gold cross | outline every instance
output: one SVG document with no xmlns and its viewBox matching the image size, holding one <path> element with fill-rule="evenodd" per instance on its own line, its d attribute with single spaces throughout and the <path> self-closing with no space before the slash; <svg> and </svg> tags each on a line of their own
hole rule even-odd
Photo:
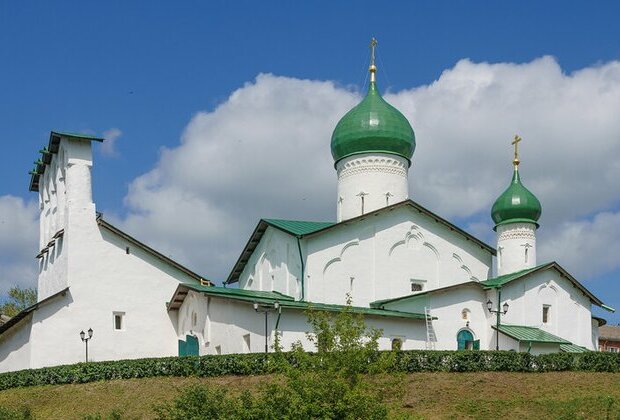
<svg viewBox="0 0 620 420">
<path fill-rule="evenodd" d="M 513 164 L 516 166 L 518 166 L 520 162 L 519 158 L 518 149 L 518 143 L 523 140 L 522 139 L 519 135 L 515 135 L 514 138 L 514 139 L 511 144 L 514 145 L 514 157 Z"/>
<path fill-rule="evenodd" d="M 375 64 L 375 49 L 377 45 L 377 40 L 373 36 L 370 43 L 371 55 L 369 71 L 370 71 L 370 80 L 371 82 L 375 82 L 376 65 Z"/>
</svg>

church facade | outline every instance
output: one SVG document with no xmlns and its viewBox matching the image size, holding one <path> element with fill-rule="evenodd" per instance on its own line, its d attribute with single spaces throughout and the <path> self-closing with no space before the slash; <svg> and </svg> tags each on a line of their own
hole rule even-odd
<svg viewBox="0 0 620 420">
<path fill-rule="evenodd" d="M 370 85 L 366 97 L 340 120 L 332 134 L 331 147 L 337 179 L 336 222 L 261 219 L 222 286 L 217 286 L 108 223 L 95 210 L 91 190 L 92 144 L 104 139 L 75 134 L 54 132 L 31 174 L 30 190 L 38 192 L 41 212 L 38 293 L 38 303 L 0 326 L 0 372 L 85 361 L 84 348 L 78 333 L 91 327 L 94 333 L 89 353 L 89 361 L 195 354 L 203 355 L 271 351 L 276 335 L 286 351 L 296 341 L 313 351 L 307 337 L 306 309 L 334 312 L 347 308 L 364 316 L 368 326 L 381 328 L 380 349 L 509 350 L 537 353 L 597 350 L 598 327 L 605 321 L 592 316 L 592 304 L 610 309 L 557 263 L 536 261 L 536 231 L 543 206 L 520 180 L 518 149 L 519 137 L 515 137 L 512 181 L 490 209 L 498 241 L 494 248 L 408 198 L 408 174 L 416 143 L 414 131 L 405 117 L 381 97 L 375 78 L 374 58 L 370 67 Z"/>
</svg>

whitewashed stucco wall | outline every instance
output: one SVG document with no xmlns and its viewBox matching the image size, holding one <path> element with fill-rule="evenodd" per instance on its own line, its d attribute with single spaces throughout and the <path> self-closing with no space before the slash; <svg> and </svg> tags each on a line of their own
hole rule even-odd
<svg viewBox="0 0 620 420">
<path fill-rule="evenodd" d="M 30 343 L 32 324 L 32 313 L 23 319 L 11 329 L 0 335 L 0 372 L 26 369 L 30 367 L 30 356 L 31 348 Z"/>
<path fill-rule="evenodd" d="M 523 325 L 536 327 L 567 340 L 575 344 L 594 350 L 596 349 L 592 342 L 592 331 L 591 302 L 584 294 L 556 270 L 550 269 L 531 275 L 525 279 L 509 283 L 502 290 L 502 302 L 507 301 L 510 305 L 508 313 L 502 316 L 502 322 L 508 324 Z M 549 322 L 543 324 L 542 315 L 542 309 L 545 304 L 550 305 Z"/>
<path fill-rule="evenodd" d="M 216 297 L 208 297 L 194 291 L 190 291 L 178 311 L 177 335 L 179 339 L 185 339 L 186 335 L 192 335 L 198 338 L 200 346 L 200 354 L 215 354 L 244 353 L 249 351 L 243 336 L 250 335 L 250 352 L 264 352 L 265 328 L 264 323 L 265 315 L 254 310 L 252 302 L 244 302 Z M 403 349 L 424 349 L 426 337 L 423 321 L 383 317 L 367 317 L 366 319 L 366 327 L 383 329 L 383 333 L 379 343 L 381 349 L 390 349 L 392 339 L 399 338 L 403 340 Z M 290 350 L 292 344 L 299 341 L 308 350 L 316 350 L 308 340 L 305 333 L 312 330 L 302 309 L 282 308 L 278 328 L 281 344 L 284 350 Z M 268 345 L 271 352 L 273 346 L 274 330 L 278 316 L 277 312 L 270 312 L 268 316 Z"/>
<path fill-rule="evenodd" d="M 344 304 L 346 293 L 351 293 L 354 305 L 364 306 L 373 301 L 411 294 L 411 281 L 416 280 L 424 283 L 424 291 L 472 280 L 483 280 L 489 276 L 492 263 L 491 253 L 439 223 L 405 205 L 392 211 L 377 214 L 356 222 L 339 226 L 324 233 L 306 237 L 308 254 L 306 274 L 306 291 L 310 301 Z"/>
<path fill-rule="evenodd" d="M 276 291 L 301 300 L 302 286 L 300 281 L 301 275 L 301 262 L 297 238 L 278 229 L 272 227 L 268 227 L 241 274 L 239 278 L 239 288 L 251 290 Z"/>
</svg>

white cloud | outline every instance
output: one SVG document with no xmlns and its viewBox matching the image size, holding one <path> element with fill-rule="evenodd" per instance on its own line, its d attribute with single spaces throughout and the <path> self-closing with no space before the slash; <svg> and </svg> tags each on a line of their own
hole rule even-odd
<svg viewBox="0 0 620 420">
<path fill-rule="evenodd" d="M 562 223 L 555 227 L 555 231 L 540 242 L 539 252 L 545 261 L 556 260 L 577 277 L 588 279 L 615 269 L 620 265 L 620 212 L 603 212 L 598 214 L 590 220 Z"/>
<path fill-rule="evenodd" d="M 12 286 L 31 287 L 36 287 L 37 279 L 37 267 L 35 258 L 38 242 L 38 216 L 39 212 L 35 202 L 25 202 L 22 198 L 6 195 L 0 197 L 0 294 L 4 294 Z"/>
<path fill-rule="evenodd" d="M 118 139 L 122 134 L 121 130 L 117 128 L 111 128 L 103 132 L 103 136 L 105 140 L 101 145 L 99 149 L 102 155 L 109 157 L 114 157 L 119 156 L 116 147 L 116 143 Z"/>
<path fill-rule="evenodd" d="M 447 218 L 470 221 L 475 230 L 482 232 L 493 200 L 507 187 L 511 174 L 511 138 L 516 132 L 522 136 L 522 180 L 544 203 L 540 245 L 561 239 L 563 223 L 578 223 L 581 218 L 610 209 L 620 198 L 616 184 L 620 171 L 616 156 L 620 155 L 620 62 L 612 62 L 566 75 L 552 57 L 546 57 L 523 64 L 487 64 L 462 60 L 429 85 L 384 95 L 412 121 L 418 142 L 411 172 L 412 198 Z M 359 100 L 361 96 L 327 82 L 261 75 L 252 83 L 246 84 L 212 112 L 199 112 L 188 125 L 177 148 L 164 150 L 154 169 L 132 182 L 125 203 L 130 211 L 124 227 L 204 274 L 218 280 L 224 279 L 260 217 L 334 220 L 336 179 L 329 150 L 330 135 L 338 119 Z M 554 246 L 553 257 L 569 267 L 580 267 L 573 250 Z M 620 244 L 620 233 L 610 233 L 609 240 Z M 615 268 L 619 263 L 610 262 L 604 267 Z M 586 251 L 591 261 L 597 256 Z"/>
</svg>

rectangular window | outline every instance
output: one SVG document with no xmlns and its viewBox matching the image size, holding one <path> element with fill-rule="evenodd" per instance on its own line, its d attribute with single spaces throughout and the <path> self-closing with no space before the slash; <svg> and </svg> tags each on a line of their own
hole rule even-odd
<svg viewBox="0 0 620 420">
<path fill-rule="evenodd" d="M 219 346 L 215 346 L 215 350 L 217 355 L 221 355 L 222 354 L 221 351 L 221 346 L 217 345 Z"/>
<path fill-rule="evenodd" d="M 123 331 L 125 330 L 124 319 L 125 313 L 123 312 L 114 312 L 113 315 L 113 327 L 115 331 Z"/>
<path fill-rule="evenodd" d="M 545 323 L 545 324 L 550 322 L 549 311 L 550 313 L 550 306 L 548 305 L 543 305 L 542 312 L 542 322 Z"/>
<path fill-rule="evenodd" d="M 411 280 L 410 287 L 411 292 L 419 292 L 424 290 L 424 285 L 425 281 L 421 280 Z"/>
<path fill-rule="evenodd" d="M 616 353 L 620 352 L 620 349 L 615 347 L 608 347 L 608 350 L 606 351 Z"/>
</svg>

